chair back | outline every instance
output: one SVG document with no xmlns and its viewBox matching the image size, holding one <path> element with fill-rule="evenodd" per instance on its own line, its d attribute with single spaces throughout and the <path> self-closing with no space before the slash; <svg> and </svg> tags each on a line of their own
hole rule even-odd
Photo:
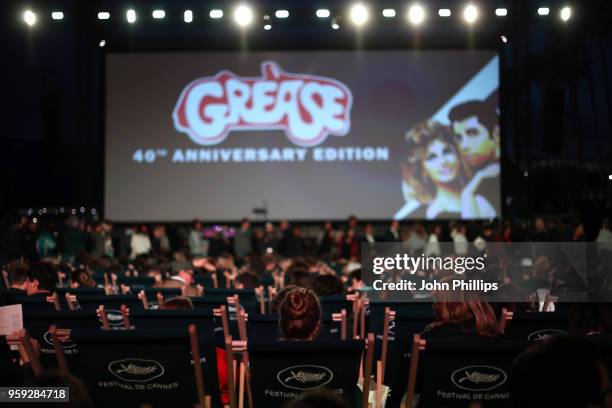
<svg viewBox="0 0 612 408">
<path fill-rule="evenodd" d="M 509 383 L 509 373 L 512 362 L 520 352 L 528 346 L 526 341 L 496 338 L 482 338 L 466 339 L 446 338 L 444 339 L 426 339 L 424 345 L 424 350 L 415 352 L 419 356 L 416 376 L 422 378 L 421 395 L 419 406 L 423 408 L 434 407 L 469 407 L 473 400 L 480 403 L 482 407 L 512 407 Z"/>
<path fill-rule="evenodd" d="M 151 331 L 142 329 L 123 331 L 74 331 L 73 336 L 78 345 L 82 369 L 75 374 L 84 380 L 91 394 L 95 406 L 140 407 L 145 404 L 152 406 L 190 407 L 200 401 L 194 367 L 194 362 L 188 329 L 178 330 Z M 212 395 L 212 407 L 221 407 L 218 387 L 216 354 L 213 339 L 202 333 L 197 343 L 208 347 L 200 351 L 200 360 L 205 384 L 209 386 L 204 388 L 206 394 Z"/>
<path fill-rule="evenodd" d="M 361 357 L 364 350 L 364 341 L 360 340 L 316 341 L 248 341 L 248 350 L 250 359 L 251 385 L 254 407 L 279 408 L 285 405 L 287 401 L 308 390 L 326 387 L 343 396 L 351 406 L 355 406 L 358 376 Z"/>
<path fill-rule="evenodd" d="M 34 312 L 25 310 L 23 315 L 24 319 L 24 327 L 32 339 L 36 339 L 40 346 L 40 360 L 43 368 L 48 369 L 58 368 L 57 358 L 50 330 L 50 325 L 56 325 L 58 329 L 79 330 L 101 330 L 101 324 L 94 310 L 80 310 L 68 311 L 68 310 L 41 312 Z M 73 368 L 79 363 L 78 356 L 79 351 L 78 346 L 73 340 L 69 340 L 62 343 L 62 347 L 69 367 Z"/>
<path fill-rule="evenodd" d="M 370 305 L 369 318 L 371 330 L 376 334 L 375 360 L 382 359 L 384 335 L 384 308 L 388 307 L 395 312 L 393 319 L 389 321 L 386 356 L 384 363 L 384 384 L 390 387 L 392 391 L 386 403 L 386 407 L 397 407 L 401 404 L 402 392 L 407 385 L 411 351 L 411 344 L 414 334 L 421 333 L 433 320 L 433 311 L 431 304 L 398 302 L 393 304 L 372 302 Z M 402 390 L 399 392 L 393 391 Z"/>
<path fill-rule="evenodd" d="M 249 314 L 247 322 L 247 334 L 249 340 L 264 341 L 275 341 L 280 338 L 279 323 L 279 314 L 267 314 L 263 315 L 257 314 Z M 334 321 L 332 315 L 322 316 L 320 329 L 317 339 L 341 340 L 341 323 Z"/>
<path fill-rule="evenodd" d="M 508 338 L 526 340 L 532 342 L 536 342 L 541 341 L 547 337 L 552 336 L 566 334 L 569 322 L 567 314 L 562 312 L 513 312 L 511 319 L 507 322 L 504 334 Z"/>
</svg>

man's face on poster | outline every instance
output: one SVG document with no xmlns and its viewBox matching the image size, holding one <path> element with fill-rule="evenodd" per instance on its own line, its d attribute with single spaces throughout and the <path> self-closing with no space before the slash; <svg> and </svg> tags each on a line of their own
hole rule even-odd
<svg viewBox="0 0 612 408">
<path fill-rule="evenodd" d="M 483 124 L 479 121 L 477 116 L 473 115 L 462 120 L 453 122 L 453 129 L 457 138 L 457 144 L 466 162 L 472 167 L 477 168 L 481 167 L 494 159 L 496 154 L 497 143 L 492 136 L 490 130 Z"/>
</svg>

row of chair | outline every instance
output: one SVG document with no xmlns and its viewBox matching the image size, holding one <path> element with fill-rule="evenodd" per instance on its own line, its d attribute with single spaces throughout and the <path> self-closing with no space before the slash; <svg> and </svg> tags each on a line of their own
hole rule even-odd
<svg viewBox="0 0 612 408">
<path fill-rule="evenodd" d="M 389 306 L 382 304 L 372 303 L 352 314 L 360 317 L 355 321 L 359 321 L 367 314 L 367 325 L 362 325 L 356 333 L 366 330 L 377 333 L 375 345 L 372 349 L 378 362 L 377 380 L 390 386 L 393 391 L 391 397 L 397 398 L 398 390 L 405 390 L 408 378 L 414 378 L 408 375 L 408 369 L 416 360 L 410 356 L 416 354 L 410 348 L 412 336 L 421 332 L 426 325 L 432 321 L 431 304 L 400 304 Z M 228 309 L 223 307 L 225 316 L 217 314 L 222 323 L 224 340 L 231 336 L 240 341 L 232 351 L 243 351 L 244 344 L 273 343 L 278 336 L 277 322 L 276 317 L 249 313 L 239 306 L 234 319 L 237 330 L 231 330 Z M 536 341 L 548 334 L 560 333 L 567 326 L 567 317 L 559 313 L 512 313 L 503 312 L 507 336 L 516 340 L 507 340 L 523 344 L 527 341 Z M 186 322 L 174 316 L 162 324 L 158 321 L 166 311 L 136 310 L 128 312 L 128 308 L 124 306 L 120 308 L 120 318 L 116 316 L 109 321 L 105 328 L 120 327 L 124 329 L 147 330 L 147 316 L 155 322 L 152 327 L 184 330 L 190 323 L 204 333 L 221 332 L 215 328 L 214 317 L 216 311 L 212 312 L 213 323 L 208 325 L 199 320 L 193 320 L 198 313 L 206 313 L 205 309 L 195 310 Z M 75 320 L 83 319 L 82 329 L 100 330 L 100 322 L 92 318 L 91 310 L 62 312 L 69 322 L 59 320 L 61 311 L 54 317 L 37 314 L 43 326 L 35 337 L 44 340 L 53 339 L 47 327 L 50 322 L 56 323 L 56 327 L 77 327 Z M 349 325 L 346 308 L 338 314 L 326 317 L 323 323 L 322 337 L 329 339 L 348 339 Z M 26 327 L 31 333 L 35 333 L 31 321 L 30 316 L 26 315 Z M 72 354 L 70 350 L 72 343 L 63 346 L 68 357 Z M 98 311 L 99 316 L 107 315 L 103 309 Z M 352 338 L 362 339 L 366 337 L 358 334 Z M 47 330 L 41 336 L 40 332 L 46 325 Z M 242 361 L 246 369 L 248 362 Z M 290 395 L 284 391 L 280 395 Z M 382 328 L 377 325 L 382 321 Z M 324 328 L 329 324 L 329 331 Z M 247 396 L 252 394 L 246 391 Z"/>
</svg>

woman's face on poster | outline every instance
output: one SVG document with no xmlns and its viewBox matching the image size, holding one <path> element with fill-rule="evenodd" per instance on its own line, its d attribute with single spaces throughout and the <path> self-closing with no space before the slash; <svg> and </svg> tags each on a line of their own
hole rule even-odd
<svg viewBox="0 0 612 408">
<path fill-rule="evenodd" d="M 444 184 L 452 182 L 457 178 L 459 170 L 459 159 L 456 152 L 452 146 L 445 142 L 440 140 L 433 140 L 428 146 L 424 153 L 423 162 L 423 169 L 426 175 L 436 184 Z"/>
</svg>

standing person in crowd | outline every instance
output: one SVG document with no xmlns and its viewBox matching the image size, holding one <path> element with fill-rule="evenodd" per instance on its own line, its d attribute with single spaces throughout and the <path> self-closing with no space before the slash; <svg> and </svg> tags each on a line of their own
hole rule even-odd
<svg viewBox="0 0 612 408">
<path fill-rule="evenodd" d="M 531 240 L 534 242 L 549 242 L 549 232 L 547 229 L 546 223 L 542 217 L 538 217 L 534 219 L 533 229 L 531 235 Z"/>
<path fill-rule="evenodd" d="M 413 254 L 420 254 L 424 251 L 426 243 L 427 238 L 427 234 L 425 229 L 421 223 L 415 223 L 410 229 L 408 239 L 409 246 Z"/>
<path fill-rule="evenodd" d="M 272 254 L 278 251 L 279 242 L 279 238 L 277 232 L 273 223 L 271 222 L 266 222 L 263 240 L 263 246 L 266 252 L 266 253 L 270 253 L 270 249 Z"/>
<path fill-rule="evenodd" d="M 355 260 L 359 258 L 360 254 L 360 243 L 356 234 L 356 230 L 349 227 L 342 235 L 338 244 L 341 257 L 348 260 Z"/>
<path fill-rule="evenodd" d="M 300 235 L 300 231 L 299 227 L 294 227 L 290 226 L 289 221 L 283 220 L 280 225 L 281 233 L 281 240 L 279 244 L 279 253 L 284 256 L 289 258 L 300 255 L 302 250 L 301 240 Z"/>
<path fill-rule="evenodd" d="M 234 238 L 233 246 L 234 252 L 237 257 L 241 258 L 245 257 L 253 252 L 253 235 L 251 229 L 251 224 L 249 218 L 245 218 L 241 221 L 240 228 L 236 232 Z"/>
<path fill-rule="evenodd" d="M 469 244 L 468 240 L 466 236 L 466 229 L 464 225 L 460 223 L 455 223 L 451 228 L 450 234 L 454 244 L 454 253 L 459 256 L 467 256 L 469 248 Z"/>
<path fill-rule="evenodd" d="M 69 216 L 66 220 L 63 236 L 63 256 L 66 260 L 71 261 L 76 257 L 76 255 L 85 250 L 86 246 L 87 235 L 84 229 L 84 223 L 80 223 L 78 217 L 74 216 Z"/>
<path fill-rule="evenodd" d="M 383 241 L 386 242 L 401 242 L 400 227 L 400 222 L 397 220 L 393 220 L 390 225 L 388 230 L 386 230 L 383 236 Z"/>
<path fill-rule="evenodd" d="M 503 223 L 502 241 L 508 243 L 513 241 L 513 225 L 511 221 L 507 220 Z"/>
<path fill-rule="evenodd" d="M 321 309 L 318 297 L 311 289 L 305 288 L 295 288 L 287 293 L 279 308 L 279 327 L 282 340 L 314 340 L 317 336 L 319 332 L 321 319 Z"/>
<path fill-rule="evenodd" d="M 441 226 L 438 224 L 434 224 L 430 226 L 430 232 L 427 238 L 427 243 L 426 241 L 424 256 L 439 256 L 441 253 L 441 248 L 439 240 L 439 237 L 441 233 Z"/>
<path fill-rule="evenodd" d="M 112 225 L 107 222 L 100 222 L 95 225 L 93 233 L 93 250 L 92 255 L 98 258 L 108 257 L 113 259 L 114 255 L 114 249 L 112 239 Z"/>
<path fill-rule="evenodd" d="M 166 227 L 163 225 L 156 225 L 153 229 L 153 238 L 152 247 L 154 252 L 159 253 L 167 253 L 171 251 L 171 246 L 170 241 L 166 232 Z"/>
<path fill-rule="evenodd" d="M 204 232 L 202 222 L 196 218 L 193 223 L 193 227 L 189 233 L 188 243 L 190 251 L 191 257 L 199 257 L 206 256 L 208 252 L 208 240 L 204 236 Z"/>
<path fill-rule="evenodd" d="M 573 225 L 572 234 L 573 232 L 571 240 L 574 242 L 585 242 L 585 237 L 584 226 L 582 222 L 575 222 Z"/>
<path fill-rule="evenodd" d="M 317 254 L 320 256 L 330 254 L 333 250 L 335 242 L 334 232 L 332 223 L 328 220 L 324 225 L 323 229 L 317 240 Z"/>
<path fill-rule="evenodd" d="M 605 218 L 603 221 L 602 226 L 599 232 L 595 242 L 599 244 L 600 247 L 612 251 L 612 218 Z"/>
<path fill-rule="evenodd" d="M 231 246 L 229 241 L 227 237 L 227 230 L 226 226 L 214 226 L 215 233 L 210 242 L 209 252 L 208 256 L 216 257 L 221 254 L 226 253 L 231 251 Z"/>
<path fill-rule="evenodd" d="M 134 259 L 140 255 L 144 255 L 149 253 L 152 249 L 152 245 L 148 234 L 148 230 L 147 226 L 143 224 L 139 226 L 137 231 L 131 235 L 130 248 L 130 259 Z"/>
<path fill-rule="evenodd" d="M 368 243 L 371 244 L 376 242 L 377 241 L 375 235 L 374 237 L 373 227 L 371 223 L 367 223 L 364 227 L 363 232 L 363 234 L 360 240 L 360 242 L 364 243 Z"/>
<path fill-rule="evenodd" d="M 52 257 L 57 255 L 57 243 L 50 226 L 47 224 L 41 224 L 39 231 L 38 237 L 36 241 L 36 250 L 38 255 L 41 259 L 43 258 Z"/>
</svg>

